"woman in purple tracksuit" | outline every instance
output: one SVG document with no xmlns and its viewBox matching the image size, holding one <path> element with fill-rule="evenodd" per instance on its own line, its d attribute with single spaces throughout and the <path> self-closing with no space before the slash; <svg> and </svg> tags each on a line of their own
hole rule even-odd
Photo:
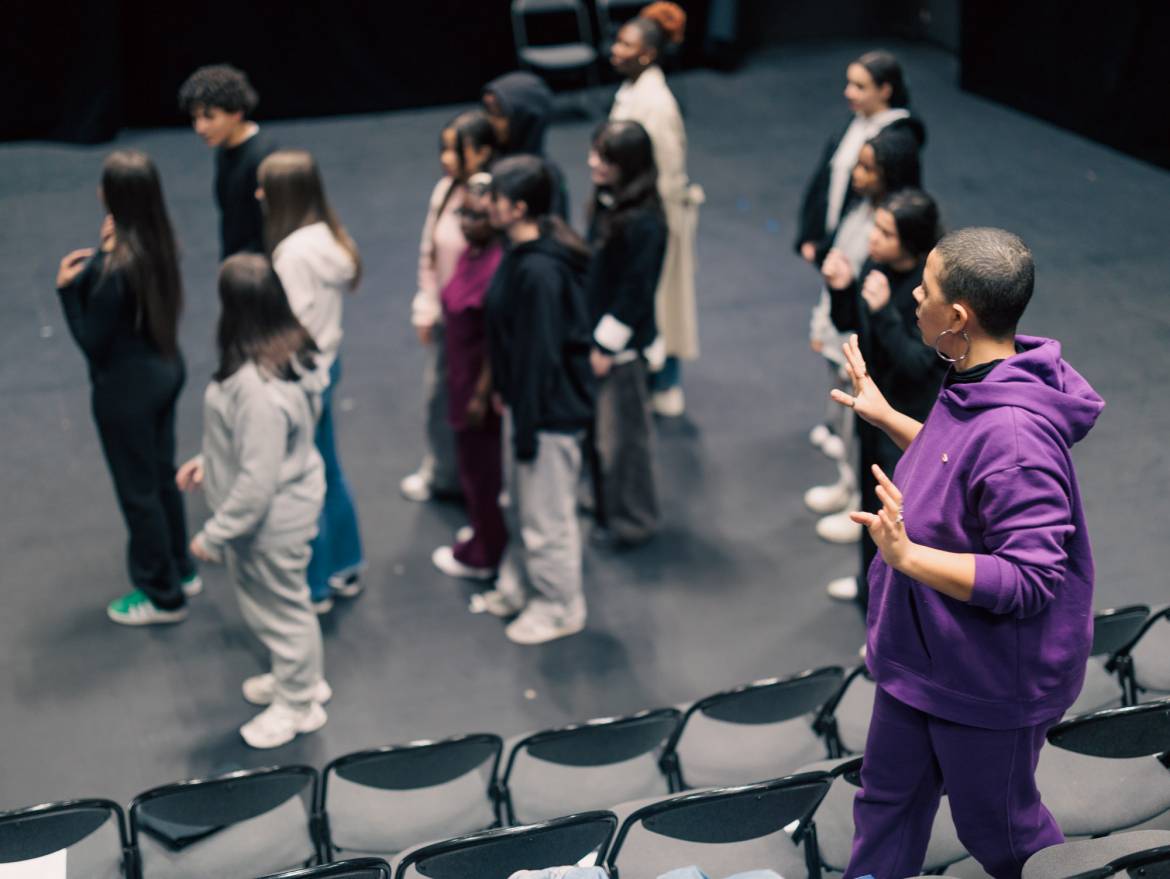
<svg viewBox="0 0 1170 879">
<path fill-rule="evenodd" d="M 895 879 L 920 873 L 940 792 L 947 790 L 959 838 L 989 874 L 999 879 L 1016 879 L 1029 855 L 1064 838 L 1040 797 L 1033 774 L 1046 732 L 1073 702 L 1082 685 L 1092 634 L 1093 563 L 1070 448 L 1090 431 L 1105 403 L 1062 357 L 1058 341 L 1015 335 L 1016 325 L 1033 292 L 1034 268 L 1031 253 L 1018 237 L 998 229 L 962 229 L 945 237 L 930 255 L 916 296 L 921 336 L 953 367 L 925 424 L 894 411 L 868 375 L 854 336 L 845 348 L 854 394 L 833 391 L 833 398 L 885 432 L 905 451 L 891 479 L 875 467 L 882 508 L 877 514 L 853 513 L 854 520 L 867 527 L 881 554 L 869 569 L 867 664 L 878 685 L 854 815 L 856 831 L 846 879 L 870 874 L 877 879 Z"/>
</svg>

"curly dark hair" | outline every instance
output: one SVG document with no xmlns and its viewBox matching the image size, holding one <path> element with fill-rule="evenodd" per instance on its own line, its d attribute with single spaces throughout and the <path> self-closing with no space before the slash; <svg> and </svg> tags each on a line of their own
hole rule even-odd
<svg viewBox="0 0 1170 879">
<path fill-rule="evenodd" d="M 230 113 L 241 112 L 248 118 L 259 102 L 259 96 L 244 72 L 228 64 L 217 64 L 200 67 L 186 79 L 178 91 L 178 102 L 182 112 L 190 114 L 195 106 L 220 109 Z"/>
</svg>

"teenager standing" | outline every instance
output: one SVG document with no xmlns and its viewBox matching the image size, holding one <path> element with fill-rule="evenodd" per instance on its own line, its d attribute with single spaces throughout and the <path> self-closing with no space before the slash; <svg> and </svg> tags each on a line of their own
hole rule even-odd
<svg viewBox="0 0 1170 879">
<path fill-rule="evenodd" d="M 276 145 L 250 118 L 259 101 L 258 95 L 243 72 L 229 65 L 210 65 L 197 69 L 181 86 L 178 97 L 180 108 L 191 117 L 193 129 L 215 153 L 214 192 L 220 215 L 221 260 L 237 252 L 265 252 L 262 214 L 255 198 L 259 165 L 265 157 L 276 150 Z"/>
<path fill-rule="evenodd" d="M 258 196 L 264 204 L 266 241 L 272 252 L 272 264 L 281 281 L 294 314 L 311 335 L 320 351 L 319 364 L 328 377 L 314 439 L 325 465 L 326 493 L 307 577 L 315 609 L 322 614 L 332 609 L 333 596 L 354 597 L 361 591 L 359 576 L 365 565 L 356 510 L 349 487 L 342 470 L 334 432 L 332 397 L 341 376 L 342 313 L 344 296 L 355 291 L 360 280 L 361 264 L 357 247 L 327 201 L 319 170 L 312 156 L 306 151 L 282 150 L 271 155 L 260 165 Z"/>
<path fill-rule="evenodd" d="M 62 259 L 56 282 L 68 329 L 86 358 L 92 385 L 92 411 L 129 537 L 127 554 L 132 591 L 109 604 L 106 614 L 115 622 L 128 625 L 180 622 L 186 617 L 185 597 L 197 594 L 203 587 L 188 552 L 183 502 L 174 485 L 175 406 L 186 375 L 177 337 L 182 295 L 175 244 L 157 172 L 150 158 L 139 151 L 121 150 L 110 155 L 103 164 L 100 197 L 108 213 L 102 225 L 100 248 L 75 250 Z"/>
<path fill-rule="evenodd" d="M 653 426 L 644 352 L 659 340 L 655 318 L 655 295 L 667 245 L 667 228 L 658 191 L 652 144 L 646 130 L 636 121 L 610 121 L 596 130 L 588 161 L 595 187 L 589 237 L 595 249 L 586 284 L 593 330 L 592 370 L 599 381 L 593 437 L 599 466 L 593 476 L 598 485 L 596 517 L 617 545 L 635 545 L 650 539 L 658 528 L 659 512 L 653 465 Z"/>
<path fill-rule="evenodd" d="M 244 620 L 271 655 L 271 671 L 244 680 L 242 690 L 247 702 L 268 707 L 239 730 L 247 745 L 261 749 L 280 747 L 299 735 L 320 729 L 328 719 L 322 706 L 332 695 L 323 677 L 323 651 L 319 625 L 310 602 L 306 573 L 325 491 L 325 468 L 313 441 L 325 378 L 314 362 L 318 346 L 292 313 L 284 290 L 265 256 L 240 254 L 225 261 L 218 276 L 221 311 L 217 333 L 218 367 L 205 393 L 202 453 L 181 466 L 175 481 L 184 491 L 202 487 L 212 515 L 191 541 L 191 553 L 208 562 L 226 562 Z"/>
<path fill-rule="evenodd" d="M 690 182 L 686 168 L 687 139 L 681 113 L 658 62 L 667 46 L 681 44 L 686 21 L 685 12 L 675 3 L 653 2 L 619 30 L 611 51 L 611 64 L 625 78 L 614 99 L 610 120 L 639 122 L 651 139 L 658 176 L 658 186 L 669 233 L 656 296 L 656 323 L 663 338 L 665 361 L 658 355 L 653 363 L 654 408 L 660 415 L 681 416 L 686 408 L 681 383 L 681 361 L 697 358 L 699 350 L 695 282 L 695 241 L 699 207 L 705 198 L 702 188 Z"/>
<path fill-rule="evenodd" d="M 588 247 L 551 210 L 554 181 L 544 161 L 534 156 L 517 156 L 501 160 L 492 167 L 492 223 L 507 234 L 510 245 L 488 292 L 487 309 L 491 374 L 503 415 L 505 513 L 510 536 L 495 589 L 484 594 L 484 608 L 499 617 L 520 613 L 506 628 L 507 637 L 518 644 L 538 644 L 582 631 L 587 610 L 582 585 L 582 544 L 576 513 L 576 490 L 581 468 L 581 440 L 593 417 L 594 385 L 589 363 L 591 327 L 582 282 L 589 255 Z"/>
</svg>

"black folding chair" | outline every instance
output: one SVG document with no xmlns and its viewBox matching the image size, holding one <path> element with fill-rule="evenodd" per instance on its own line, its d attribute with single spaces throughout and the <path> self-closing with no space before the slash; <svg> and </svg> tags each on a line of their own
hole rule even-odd
<svg viewBox="0 0 1170 879">
<path fill-rule="evenodd" d="M 1052 746 L 1041 750 L 1036 781 L 1044 800 L 1067 837 L 1097 836 L 1135 826 L 1170 809 L 1170 699 L 1106 710 L 1063 721 L 1050 729 L 1046 737 Z"/>
<path fill-rule="evenodd" d="M 702 698 L 688 708 L 666 752 L 664 765 L 676 789 L 749 783 L 795 772 L 800 766 L 830 756 L 829 748 L 814 730 L 815 714 L 839 691 L 845 674 L 840 666 L 808 670 L 789 677 L 761 680 Z"/>
<path fill-rule="evenodd" d="M 848 671 L 836 692 L 819 710 L 811 728 L 824 739 L 830 758 L 863 752 L 870 721 L 876 686 L 863 662 Z"/>
<path fill-rule="evenodd" d="M 260 879 L 392 879 L 393 873 L 392 869 L 386 861 L 379 858 L 360 858 L 330 863 L 324 865 L 293 870 L 267 876 Z"/>
<path fill-rule="evenodd" d="M 436 741 L 424 741 L 365 750 L 345 755 L 329 762 L 322 775 L 318 818 L 324 858 L 331 861 L 340 852 L 374 853 L 388 857 L 420 841 L 478 831 L 498 824 L 496 780 L 503 744 L 498 734 L 474 733 Z"/>
<path fill-rule="evenodd" d="M 598 53 L 594 44 L 588 11 L 581 0 L 512 0 L 511 9 L 513 32 L 518 60 L 521 66 L 541 74 L 584 71 L 589 86 L 598 85 Z M 571 38 L 562 42 L 535 44 L 530 40 L 528 29 L 529 19 L 534 16 L 549 19 L 561 18 L 574 22 Z"/>
<path fill-rule="evenodd" d="M 396 879 L 402 879 L 411 874 L 437 879 L 506 879 L 520 869 L 538 870 L 557 866 L 602 864 L 617 825 L 617 817 L 609 811 L 593 811 L 528 825 L 498 829 L 421 846 L 404 853 L 396 868 Z"/>
<path fill-rule="evenodd" d="M 833 781 L 827 772 L 811 772 L 744 786 L 712 789 L 663 798 L 634 809 L 623 822 L 607 858 L 607 868 L 612 878 L 617 879 L 623 870 L 635 876 L 656 876 L 685 863 L 701 864 L 705 870 L 717 876 L 766 866 L 792 879 L 802 876 L 820 877 L 820 870 L 813 816 Z"/>
<path fill-rule="evenodd" d="M 311 864 L 320 854 L 312 827 L 312 812 L 317 799 L 318 773 L 311 766 L 290 765 L 238 771 L 214 777 L 184 781 L 152 789 L 136 796 L 129 809 L 130 840 L 136 851 L 136 873 L 140 879 L 182 879 L 226 875 L 259 875 Z"/>
<path fill-rule="evenodd" d="M 1066 713 L 1069 717 L 1107 708 L 1136 703 L 1131 697 L 1133 689 L 1127 685 L 1127 678 L 1132 676 L 1132 662 L 1118 653 L 1132 643 L 1135 637 L 1143 628 L 1150 614 L 1150 608 L 1144 604 L 1099 611 L 1093 615 L 1093 639 L 1083 687 L 1075 702 Z"/>
<path fill-rule="evenodd" d="M 1170 693 L 1170 605 L 1155 612 L 1150 616 L 1128 644 L 1121 648 L 1110 658 L 1107 668 L 1119 675 L 1126 694 L 1126 704 L 1137 704 L 1141 692 Z"/>
<path fill-rule="evenodd" d="M 38 805 L 0 813 L 0 864 L 16 864 L 48 857 L 64 850 L 72 873 L 92 879 L 105 879 L 129 874 L 133 863 L 133 854 L 122 809 L 117 803 L 103 799 L 80 799 Z M 112 823 L 113 833 L 100 834 L 104 827 L 108 831 Z"/>
<path fill-rule="evenodd" d="M 668 793 L 671 788 L 661 766 L 661 758 L 679 723 L 681 712 L 673 708 L 650 710 L 623 717 L 598 719 L 530 734 L 512 745 L 499 786 L 508 823 L 528 823 L 570 813 L 609 807 L 616 802 Z"/>
<path fill-rule="evenodd" d="M 1165 856 L 1170 852 L 1170 830 L 1142 830 L 1119 833 L 1095 839 L 1075 840 L 1043 849 L 1033 855 L 1024 866 L 1021 879 L 1095 879 L 1127 873 L 1135 879 L 1140 875 L 1144 879 L 1165 879 L 1170 876 Z"/>
<path fill-rule="evenodd" d="M 1123 874 L 1138 879 L 1170 879 L 1170 845 L 1162 846 L 1124 856 L 1099 869 L 1090 871 L 1071 877 L 1071 879 L 1102 879 Z"/>
</svg>

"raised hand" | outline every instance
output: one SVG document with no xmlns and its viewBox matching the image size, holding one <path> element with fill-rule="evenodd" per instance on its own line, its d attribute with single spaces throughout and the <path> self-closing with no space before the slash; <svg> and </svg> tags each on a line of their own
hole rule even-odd
<svg viewBox="0 0 1170 879">
<path fill-rule="evenodd" d="M 65 288 L 74 281 L 84 268 L 86 262 L 94 253 L 93 248 L 84 248 L 74 250 L 64 256 L 60 262 L 56 280 L 57 289 Z"/>
<path fill-rule="evenodd" d="M 849 287 L 854 279 L 854 271 L 850 262 L 843 252 L 837 249 L 832 249 L 827 253 L 821 268 L 822 276 L 827 287 L 832 290 L 841 290 Z"/>
<path fill-rule="evenodd" d="M 906 533 L 903 515 L 903 497 L 901 492 L 876 464 L 871 467 L 877 482 L 876 493 L 882 505 L 877 513 L 854 512 L 849 515 L 853 521 L 866 527 L 884 561 L 894 569 L 900 570 L 913 546 Z"/>
<path fill-rule="evenodd" d="M 877 312 L 886 306 L 890 301 L 891 293 L 888 277 L 883 273 L 877 270 L 872 270 L 865 278 L 862 287 L 861 294 L 869 308 L 870 312 Z"/>
<path fill-rule="evenodd" d="M 858 336 L 853 333 L 842 348 L 846 360 L 845 367 L 852 384 L 852 394 L 848 394 L 838 389 L 833 389 L 830 393 L 831 398 L 837 403 L 853 409 L 859 417 L 881 428 L 894 410 L 868 373 L 865 361 L 860 351 Z"/>
</svg>

